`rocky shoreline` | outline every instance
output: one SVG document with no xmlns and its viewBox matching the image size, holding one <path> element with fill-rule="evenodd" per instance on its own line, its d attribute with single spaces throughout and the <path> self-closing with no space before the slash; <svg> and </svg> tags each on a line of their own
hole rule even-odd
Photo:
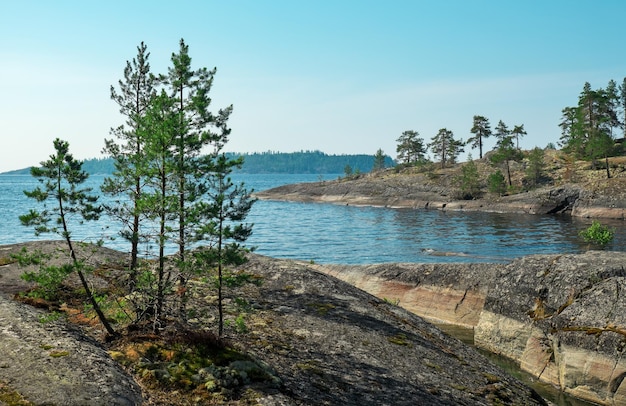
<svg viewBox="0 0 626 406">
<path fill-rule="evenodd" d="M 626 404 L 626 361 L 622 360 L 626 349 L 626 253 L 592 251 L 582 254 L 526 256 L 507 264 L 480 263 L 345 265 L 321 265 L 252 255 L 242 269 L 263 279 L 263 284 L 229 291 L 230 298 L 245 297 L 252 310 L 246 317 L 247 330 L 230 336 L 240 347 L 274 372 L 281 385 L 255 389 L 264 394 L 251 404 L 276 405 L 321 404 L 413 404 L 421 402 L 437 405 L 545 404 L 535 393 L 497 368 L 474 350 L 447 336 L 426 321 L 459 326 L 473 330 L 475 345 L 516 361 L 520 368 L 574 396 L 603 405 Z M 4 388 L 9 387 L 32 404 L 97 405 L 170 405 L 165 392 L 155 397 L 127 370 L 122 369 L 109 355 L 111 344 L 94 340 L 95 335 L 61 320 L 46 320 L 50 314 L 10 299 L 14 293 L 28 286 L 18 278 L 20 271 L 15 264 L 4 261 L 0 269 L 0 341 L 4 356 L 0 368 L 0 405 Z M 0 247 L 2 257 L 25 246 L 53 249 L 60 246 L 52 241 Z M 203 284 L 196 284 L 191 301 L 206 309 L 207 294 Z M 102 248 L 98 260 L 120 261 L 120 253 Z M 195 326 L 213 326 L 214 316 L 192 320 Z"/>
<path fill-rule="evenodd" d="M 241 270 L 254 274 L 262 283 L 228 290 L 228 300 L 243 296 L 251 308 L 245 316 L 246 328 L 238 332 L 230 329 L 229 340 L 259 363 L 272 370 L 278 384 L 247 388 L 257 394 L 250 400 L 231 401 L 222 404 L 287 405 L 334 405 L 339 404 L 380 405 L 546 405 L 545 401 L 536 393 L 495 366 L 475 350 L 444 334 L 437 328 L 407 310 L 321 272 L 312 264 L 251 255 L 250 260 Z M 26 286 L 19 278 L 21 271 L 7 256 L 23 247 L 56 249 L 59 245 L 50 241 L 0 247 L 0 313 L 2 317 L 0 340 L 4 357 L 0 370 L 0 389 L 8 387 L 26 400 L 20 405 L 190 405 L 194 402 L 177 403 L 172 400 L 176 393 L 162 390 L 155 394 L 128 370 L 121 369 L 106 350 L 114 347 L 115 343 L 97 342 L 83 331 L 61 320 L 41 322 L 42 311 L 11 300 L 12 294 Z M 215 315 L 210 313 L 212 294 L 205 283 L 194 283 L 190 295 L 190 304 L 204 310 L 190 324 L 210 329 L 215 327 Z M 102 248 L 92 255 L 99 261 L 120 260 L 119 253 Z M 94 276 L 91 284 L 105 283 Z"/>
<path fill-rule="evenodd" d="M 514 360 L 520 368 L 576 397 L 604 405 L 626 405 L 626 362 L 624 358 L 626 340 L 626 253 L 597 251 L 591 251 L 583 254 L 551 255 L 539 255 L 520 258 L 509 264 L 387 264 L 364 266 L 332 265 L 317 266 L 318 270 L 343 280 L 377 296 L 386 298 L 432 322 L 452 324 L 474 330 L 475 345 Z"/>
<path fill-rule="evenodd" d="M 254 193 L 258 199 L 342 204 L 399 208 L 434 209 L 448 211 L 474 211 L 525 214 L 566 214 L 576 217 L 591 218 L 626 219 L 626 177 L 606 179 L 601 182 L 582 185 L 573 183 L 566 183 L 555 186 L 545 186 L 531 191 L 504 196 L 498 196 L 486 194 L 481 199 L 467 200 L 457 200 L 458 190 L 451 180 L 435 182 L 422 174 L 395 173 L 392 169 L 379 173 L 375 173 L 329 181 L 292 184 Z"/>
</svg>

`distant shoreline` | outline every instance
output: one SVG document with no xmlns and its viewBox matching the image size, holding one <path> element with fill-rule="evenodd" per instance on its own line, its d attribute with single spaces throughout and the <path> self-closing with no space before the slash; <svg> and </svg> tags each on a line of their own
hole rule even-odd
<svg viewBox="0 0 626 406">
<path fill-rule="evenodd" d="M 318 151 L 303 151 L 290 153 L 276 152 L 252 153 L 244 153 L 230 152 L 225 154 L 231 158 L 244 157 L 243 167 L 234 173 L 259 174 L 333 174 L 344 173 L 348 167 L 353 173 L 366 173 L 372 170 L 374 162 L 374 155 L 362 154 L 353 154 L 331 155 Z M 113 174 L 115 169 L 113 158 L 91 158 L 83 161 L 83 169 L 91 175 L 101 174 L 106 175 Z M 30 175 L 30 167 L 0 173 L 0 175 Z M 391 157 L 387 156 L 385 160 L 386 167 L 392 167 L 396 164 Z"/>
</svg>

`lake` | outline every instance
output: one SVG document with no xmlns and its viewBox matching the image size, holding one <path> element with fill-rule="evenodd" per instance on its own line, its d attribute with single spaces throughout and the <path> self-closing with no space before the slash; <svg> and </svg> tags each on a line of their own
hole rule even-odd
<svg viewBox="0 0 626 406">
<path fill-rule="evenodd" d="M 393 262 L 507 262 L 514 258 L 530 254 L 574 253 L 584 251 L 589 246 L 578 237 L 579 231 L 589 226 L 592 220 L 570 218 L 566 216 L 541 216 L 483 213 L 442 212 L 435 210 L 381 208 L 312 203 L 257 201 L 248 217 L 248 221 L 254 224 L 253 234 L 246 245 L 256 247 L 257 253 L 278 258 L 298 259 L 323 263 L 359 264 Z M 38 205 L 23 195 L 23 190 L 32 190 L 39 183 L 30 176 L 2 175 L 0 182 L 0 245 L 35 240 L 32 229 L 21 226 L 18 217 Z M 339 175 L 246 174 L 236 174 L 233 178 L 258 191 L 285 184 L 336 179 Z M 126 242 L 116 236 L 120 226 L 104 216 L 99 222 L 75 227 L 74 238 L 92 241 L 105 237 L 105 246 L 124 251 L 129 250 Z M 626 235 L 622 221 L 600 221 L 616 229 L 615 239 L 606 249 L 626 251 Z M 88 184 L 98 191 L 104 176 L 96 175 L 89 177 Z M 38 239 L 49 239 L 54 237 L 42 235 Z"/>
</svg>

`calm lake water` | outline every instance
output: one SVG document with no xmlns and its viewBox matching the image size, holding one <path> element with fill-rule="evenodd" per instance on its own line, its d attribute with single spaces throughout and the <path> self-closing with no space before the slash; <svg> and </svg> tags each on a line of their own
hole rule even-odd
<svg viewBox="0 0 626 406">
<path fill-rule="evenodd" d="M 320 263 L 358 264 L 392 262 L 506 262 L 516 257 L 531 254 L 572 253 L 584 251 L 589 247 L 578 236 L 579 231 L 589 226 L 592 221 L 565 217 L 478 213 L 444 212 L 433 210 L 396 209 L 308 203 L 257 201 L 247 219 L 254 224 L 253 234 L 246 245 L 256 247 L 257 253 L 273 257 L 310 260 Z M 24 197 L 23 190 L 32 190 L 38 182 L 30 176 L 4 175 L 0 177 L 0 245 L 27 241 L 35 239 L 32 229 L 20 225 L 18 216 L 37 206 L 33 200 Z M 244 181 L 247 187 L 258 191 L 285 184 L 335 179 L 341 175 L 240 174 L 233 176 L 237 182 Z M 74 228 L 74 239 L 94 240 L 115 237 L 120 226 L 106 217 L 95 223 Z M 626 251 L 626 234 L 623 221 L 606 221 L 601 222 L 616 228 L 616 239 L 605 249 Z M 113 240 L 105 239 L 106 246 L 124 251 L 128 250 L 126 242 L 119 238 Z M 95 175 L 89 178 L 89 184 L 98 192 L 104 176 Z M 42 240 L 51 236 L 41 236 Z"/>
</svg>

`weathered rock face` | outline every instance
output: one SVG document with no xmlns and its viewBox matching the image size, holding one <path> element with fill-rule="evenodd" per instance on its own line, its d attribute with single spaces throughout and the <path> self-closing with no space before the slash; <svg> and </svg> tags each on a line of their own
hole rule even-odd
<svg viewBox="0 0 626 406">
<path fill-rule="evenodd" d="M 24 269 L 6 260 L 12 254 L 18 253 L 23 248 L 36 249 L 42 252 L 60 254 L 51 261 L 68 260 L 61 250 L 65 245 L 58 241 L 41 241 L 36 243 L 26 243 L 0 247 L 0 257 L 8 264 L 0 266 L 0 365 L 0 381 L 34 404 L 80 406 L 139 405 L 143 403 L 141 387 L 109 355 L 101 344 L 61 320 L 48 321 L 50 314 L 11 300 L 13 294 L 26 289 L 31 285 L 19 278 Z M 121 253 L 103 248 L 98 249 L 106 252 L 106 262 L 111 263 L 124 257 Z M 96 278 L 88 278 L 91 284 L 103 283 Z"/>
<path fill-rule="evenodd" d="M 250 262 L 243 267 L 248 271 L 263 276 L 263 285 L 246 288 L 246 297 L 257 311 L 251 332 L 240 338 L 265 362 L 275 368 L 292 400 L 281 404 L 420 405 L 479 405 L 492 404 L 531 405 L 545 403 L 540 397 L 487 362 L 471 348 L 444 334 L 437 328 L 398 306 L 379 300 L 367 293 L 333 277 L 316 272 L 310 263 L 280 260 L 253 255 Z M 403 266 L 389 270 L 390 275 L 402 274 Z M 280 336 L 280 344 L 267 338 Z"/>
<path fill-rule="evenodd" d="M 580 197 L 573 207 L 572 216 L 578 217 L 595 218 L 599 218 L 626 219 L 626 194 L 622 192 L 616 192 L 608 193 L 596 190 L 582 190 Z M 610 185 L 610 179 L 606 182 Z"/>
<path fill-rule="evenodd" d="M 626 345 L 626 260 L 626 253 L 590 251 L 584 254 L 528 256 L 506 265 L 468 264 L 416 264 L 364 266 L 319 266 L 320 270 L 336 276 L 391 301 L 399 300 L 400 305 L 431 320 L 473 327 L 475 343 L 479 346 L 517 361 L 521 368 L 577 397 L 603 404 L 626 404 L 626 361 L 622 359 Z"/>
<path fill-rule="evenodd" d="M 233 336 L 233 341 L 256 361 L 270 369 L 281 385 L 259 388 L 258 404 L 266 405 L 468 405 L 546 405 L 545 401 L 536 393 L 494 365 L 472 348 L 444 334 L 434 326 L 404 309 L 386 302 L 335 278 L 315 271 L 310 264 L 269 258 L 251 254 L 250 261 L 242 266 L 242 270 L 254 274 L 262 283 L 226 289 L 225 301 L 230 303 L 244 297 L 252 310 L 245 317 L 246 329 Z M 134 405 L 141 403 L 141 394 L 137 386 L 99 345 L 61 322 L 39 323 L 38 318 L 43 313 L 0 296 L 0 347 L 3 355 L 0 365 L 0 383 L 4 383 L 36 404 L 73 405 Z M 200 281 L 190 283 L 189 304 L 199 310 L 192 324 L 209 329 L 215 326 L 215 315 L 209 310 L 213 287 Z M 0 295 L 6 285 L 11 291 L 19 287 L 17 270 L 14 264 L 0 266 Z M 450 273 L 450 283 L 466 283 L 462 273 Z M 0 247 L 0 253 L 12 252 L 22 246 Z M 32 243 L 45 248 L 56 249 L 53 243 Z M 151 397 L 147 404 L 176 404 L 172 402 L 155 403 Z M 116 254 L 104 249 L 102 255 Z"/>
<path fill-rule="evenodd" d="M 607 190 L 606 183 L 602 189 L 587 189 L 574 184 L 566 184 L 558 186 L 540 188 L 529 192 L 501 197 L 491 196 L 475 200 L 459 200 L 454 197 L 458 194 L 453 187 L 434 184 L 421 175 L 415 175 L 411 177 L 390 174 L 382 176 L 366 176 L 352 180 L 340 180 L 286 185 L 272 189 L 255 193 L 258 198 L 264 199 L 329 203 L 357 205 L 435 209 L 447 211 L 474 211 L 525 214 L 549 214 L 566 213 L 576 217 L 622 219 L 626 219 L 626 194 L 619 190 Z"/>
<path fill-rule="evenodd" d="M 499 267 L 505 265 L 476 263 L 470 264 L 448 263 L 450 264 L 385 264 L 360 266 L 342 265 L 321 265 L 317 267 L 320 271 L 336 277 L 379 297 L 394 303 L 398 303 L 404 308 L 432 322 L 453 324 L 472 329 L 477 324 L 487 296 L 489 286 L 486 281 L 492 280 Z"/>
<path fill-rule="evenodd" d="M 557 385 L 576 396 L 605 404 L 624 403 L 626 388 L 621 385 L 626 372 L 626 362 L 622 360 L 626 334 L 626 298 L 620 295 L 626 281 L 626 254 L 613 252 L 590 252 L 581 255 L 543 256 L 521 258 L 496 274 L 496 283 L 491 286 L 478 324 L 475 331 L 475 340 L 478 345 L 521 361 L 521 367 L 533 373 L 541 379 Z"/>
<path fill-rule="evenodd" d="M 0 351 L 2 355 L 0 362 L 0 380 L 34 404 L 80 406 L 128 406 L 141 405 L 143 401 L 140 388 L 135 382 L 108 354 L 99 344 L 77 331 L 73 330 L 64 323 L 51 321 L 43 323 L 39 321 L 44 313 L 22 304 L 16 303 L 0 296 Z"/>
</svg>

